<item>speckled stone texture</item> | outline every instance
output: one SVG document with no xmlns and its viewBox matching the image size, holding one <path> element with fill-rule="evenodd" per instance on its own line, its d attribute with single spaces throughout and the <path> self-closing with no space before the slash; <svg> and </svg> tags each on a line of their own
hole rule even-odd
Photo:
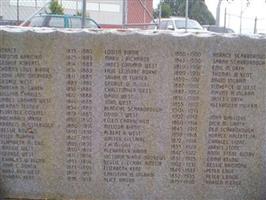
<svg viewBox="0 0 266 200">
<path fill-rule="evenodd" d="M 266 196 L 266 136 L 265 132 L 266 112 L 266 39 L 258 37 L 212 35 L 207 33 L 197 34 L 174 34 L 170 32 L 163 32 L 75 31 L 57 31 L 46 29 L 24 29 L 0 28 L 0 199 L 5 198 L 103 200 L 111 199 L 128 200 L 134 199 L 221 200 L 264 200 Z"/>
</svg>

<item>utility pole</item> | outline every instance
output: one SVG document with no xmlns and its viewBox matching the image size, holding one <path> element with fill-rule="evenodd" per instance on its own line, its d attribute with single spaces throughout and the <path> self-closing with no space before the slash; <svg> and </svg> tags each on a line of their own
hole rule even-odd
<svg viewBox="0 0 266 200">
<path fill-rule="evenodd" d="M 78 0 L 76 0 L 76 15 L 77 15 L 79 10 L 78 3 L 79 3 Z"/>
<path fill-rule="evenodd" d="M 223 0 L 219 0 L 218 5 L 217 3 L 216 14 L 216 26 L 220 26 L 220 14 L 221 4 Z"/>
<path fill-rule="evenodd" d="M 227 8 L 225 8 L 224 17 L 224 33 L 226 29 L 227 17 Z"/>
<path fill-rule="evenodd" d="M 245 1 L 247 2 L 246 5 L 245 10 L 243 7 L 243 0 L 241 0 L 241 4 L 240 19 L 240 35 L 242 32 L 242 26 L 243 14 L 250 4 L 249 0 Z"/>
<path fill-rule="evenodd" d="M 86 0 L 83 0 L 82 11 L 82 26 L 80 27 L 84 28 L 85 26 L 86 11 Z"/>
<path fill-rule="evenodd" d="M 0 17 L 0 21 L 3 17 L 3 3 L 4 2 L 0 1 L 0 12 L 1 10 Z"/>
<path fill-rule="evenodd" d="M 158 27 L 156 28 L 160 29 L 161 23 L 162 7 L 162 1 L 160 0 L 159 7 L 159 18 Z"/>
<path fill-rule="evenodd" d="M 143 18 L 144 18 L 143 22 L 145 25 L 146 21 L 146 11 L 147 10 L 143 9 L 143 14 L 144 14 Z M 146 0 L 144 0 L 144 4 L 146 8 L 147 6 L 147 4 Z"/>
<path fill-rule="evenodd" d="M 240 28 L 239 32 L 241 35 L 242 31 L 242 25 L 243 11 L 243 4 L 242 0 L 241 1 L 241 5 L 240 18 Z"/>
<path fill-rule="evenodd" d="M 258 33 L 257 32 L 257 17 L 255 17 L 254 30 L 254 34 Z"/>
<path fill-rule="evenodd" d="M 188 22 L 188 0 L 186 0 L 186 7 L 185 18 L 186 16 L 185 25 L 185 32 L 187 32 Z"/>
<path fill-rule="evenodd" d="M 19 0 L 17 0 L 17 23 L 19 23 L 19 18 L 20 20 L 19 13 Z"/>
<path fill-rule="evenodd" d="M 126 0 L 123 0 L 123 4 L 122 17 L 122 28 L 126 28 L 126 23 L 127 25 L 126 18 Z"/>
</svg>

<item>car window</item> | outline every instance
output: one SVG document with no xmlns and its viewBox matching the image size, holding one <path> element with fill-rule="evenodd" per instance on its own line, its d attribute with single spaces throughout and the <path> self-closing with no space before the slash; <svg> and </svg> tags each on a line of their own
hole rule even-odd
<svg viewBox="0 0 266 200">
<path fill-rule="evenodd" d="M 65 28 L 64 27 L 64 18 L 62 17 L 51 17 L 49 23 L 48 22 L 48 27 Z"/>
<path fill-rule="evenodd" d="M 190 29 L 203 29 L 199 23 L 193 20 L 188 20 L 187 28 Z M 177 29 L 185 29 L 186 25 L 186 23 L 185 25 L 186 21 L 185 19 L 181 19 L 179 20 L 175 20 L 175 24 Z"/>
<path fill-rule="evenodd" d="M 159 29 L 166 30 L 167 30 L 168 22 L 170 20 L 165 20 L 160 22 L 160 26 Z"/>
<path fill-rule="evenodd" d="M 69 17 L 69 27 L 72 28 L 81 28 L 81 18 L 75 18 L 71 17 L 70 19 Z"/>
<path fill-rule="evenodd" d="M 77 17 L 73 17 L 69 18 L 69 20 L 70 28 L 81 28 L 82 23 L 82 19 Z M 85 22 L 85 28 L 98 28 L 98 25 L 93 21 L 89 19 L 86 19 Z"/>
<path fill-rule="evenodd" d="M 201 25 L 196 21 L 192 20 L 188 20 L 188 27 L 192 29 L 203 29 Z"/>
<path fill-rule="evenodd" d="M 45 18 L 46 17 L 41 16 L 37 16 L 33 18 L 32 18 L 29 24 L 29 26 L 35 27 L 39 27 L 43 26 L 43 22 Z"/>
<path fill-rule="evenodd" d="M 175 24 L 177 29 L 184 29 L 185 27 L 185 20 L 175 20 Z"/>
<path fill-rule="evenodd" d="M 169 22 L 168 20 L 167 29 L 170 27 L 174 28 L 174 25 L 171 19 Z"/>
<path fill-rule="evenodd" d="M 225 32 L 230 33 L 234 33 L 234 31 L 232 29 L 228 28 L 226 28 L 227 31 Z"/>
<path fill-rule="evenodd" d="M 93 21 L 89 19 L 86 19 L 85 24 L 85 28 L 98 28 L 98 25 Z"/>
</svg>

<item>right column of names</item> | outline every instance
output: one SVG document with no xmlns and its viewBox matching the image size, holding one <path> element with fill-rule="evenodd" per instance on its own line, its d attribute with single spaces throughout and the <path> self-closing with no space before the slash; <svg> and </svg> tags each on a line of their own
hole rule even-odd
<svg viewBox="0 0 266 200">
<path fill-rule="evenodd" d="M 207 156 L 205 170 L 205 183 L 211 185 L 226 185 L 237 186 L 241 185 L 241 179 L 240 175 L 244 172 L 247 173 L 250 166 L 247 164 L 255 162 L 255 143 L 257 139 L 257 131 L 254 125 L 254 120 L 256 120 L 254 113 L 259 113 L 259 108 L 257 96 L 258 92 L 256 81 L 256 74 L 265 64 L 265 55 L 253 54 L 245 54 L 221 52 L 213 53 L 210 89 L 210 101 L 209 105 L 210 109 L 209 114 L 207 140 Z"/>
</svg>

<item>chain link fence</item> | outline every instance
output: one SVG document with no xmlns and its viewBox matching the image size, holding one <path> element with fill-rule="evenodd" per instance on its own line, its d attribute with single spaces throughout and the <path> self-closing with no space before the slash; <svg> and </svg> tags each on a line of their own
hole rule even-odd
<svg viewBox="0 0 266 200">
<path fill-rule="evenodd" d="M 242 19 L 242 23 L 240 15 L 237 15 L 228 13 L 226 17 L 227 17 L 227 22 L 226 26 L 233 29 L 234 31 L 248 34 L 259 33 L 265 33 L 266 31 L 265 25 L 266 19 L 254 17 L 252 18 L 243 16 Z"/>
<path fill-rule="evenodd" d="M 117 27 L 132 27 L 133 24 L 137 26 L 141 26 L 143 24 L 147 24 L 151 22 L 153 18 L 152 14 L 153 12 L 152 0 L 86 0 L 86 15 L 98 22 L 99 24 L 116 28 Z M 18 24 L 27 19 L 43 7 L 41 13 L 49 13 L 48 3 L 51 1 L 45 0 L 0 0 L 0 21 L 5 22 L 5 21 L 12 22 Z M 82 11 L 82 0 L 58 0 L 58 3 L 62 6 L 64 10 L 64 14 L 71 15 L 81 15 Z"/>
<path fill-rule="evenodd" d="M 153 11 L 152 0 L 86 0 L 86 14 L 104 27 L 109 28 L 146 28 L 151 23 L 153 23 L 153 17 L 152 15 Z M 49 13 L 49 2 L 52 0 L 0 0 L 0 25 L 18 25 L 22 22 L 27 19 L 43 7 L 40 13 Z M 242 15 L 242 25 L 240 22 L 240 16 L 228 13 L 226 14 L 226 27 L 232 28 L 235 32 L 250 33 L 265 33 L 266 29 L 264 25 L 266 21 L 266 19 L 260 18 L 249 18 Z M 64 10 L 64 14 L 71 15 L 81 15 L 82 11 L 82 6 L 83 0 L 57 0 Z"/>
<path fill-rule="evenodd" d="M 8 21 L 6 20 L 16 21 L 20 22 L 26 19 L 35 12 L 39 9 L 45 5 L 46 1 L 44 0 L 1 0 L 0 3 L 0 15 L 3 21 L 4 20 Z"/>
<path fill-rule="evenodd" d="M 259 33 L 266 33 L 266 29 L 265 25 L 266 23 L 266 19 L 262 18 L 258 18 L 256 24 L 256 32 Z"/>
</svg>

